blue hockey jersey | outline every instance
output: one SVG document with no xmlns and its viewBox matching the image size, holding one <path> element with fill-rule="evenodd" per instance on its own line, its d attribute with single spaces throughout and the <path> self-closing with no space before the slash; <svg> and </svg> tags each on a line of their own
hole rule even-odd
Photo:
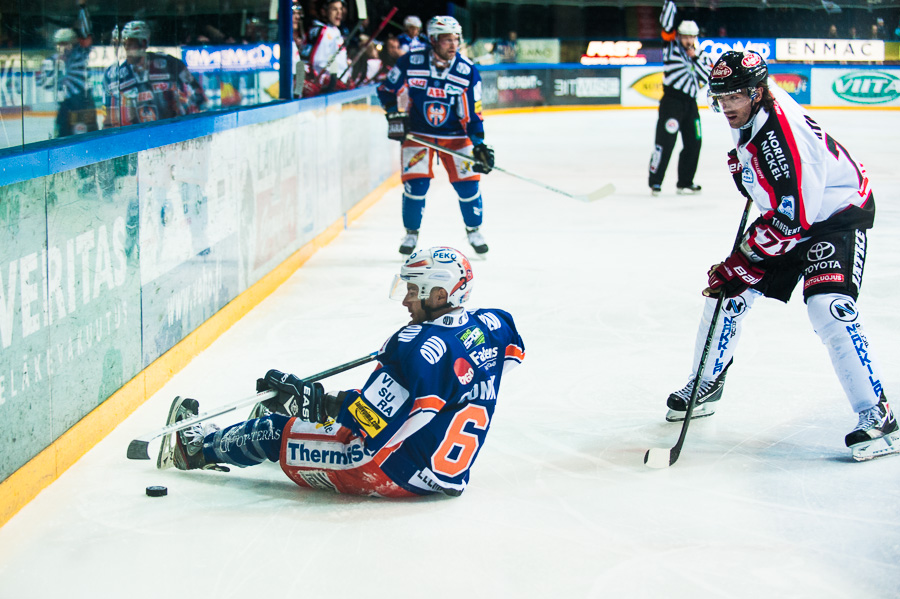
<svg viewBox="0 0 900 599">
<path fill-rule="evenodd" d="M 412 492 L 422 494 L 442 492 L 451 495 L 461 494 L 469 479 L 469 471 L 486 439 L 504 372 L 524 359 L 524 345 L 511 316 L 505 311 L 493 309 L 467 311 L 460 309 L 427 323 L 407 326 L 395 333 L 380 350 L 378 367 L 360 391 L 350 391 L 336 420 L 365 440 L 365 449 L 395 483 Z"/>
<path fill-rule="evenodd" d="M 379 98 L 386 111 L 393 112 L 399 107 L 401 111 L 410 112 L 410 133 L 439 138 L 468 137 L 476 144 L 484 139 L 482 111 L 482 84 L 480 75 L 474 64 L 458 52 L 448 68 L 439 71 L 433 64 L 434 57 L 429 45 L 422 49 L 409 52 L 400 57 L 377 90 Z M 408 96 L 408 107 L 405 101 Z"/>
</svg>

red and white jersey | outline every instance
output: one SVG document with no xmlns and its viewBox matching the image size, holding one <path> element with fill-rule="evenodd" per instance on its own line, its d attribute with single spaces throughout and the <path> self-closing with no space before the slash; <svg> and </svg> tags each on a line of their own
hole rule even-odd
<svg viewBox="0 0 900 599">
<path fill-rule="evenodd" d="M 307 35 L 306 42 L 301 51 L 301 57 L 309 66 L 312 75 L 317 77 L 326 71 L 336 75 L 341 75 L 346 70 L 349 63 L 343 36 L 341 31 L 338 27 L 315 20 Z"/>
<path fill-rule="evenodd" d="M 742 165 L 742 183 L 763 215 L 751 227 L 745 236 L 743 248 L 746 253 L 765 259 L 787 253 L 803 239 L 824 228 L 869 228 L 874 220 L 874 202 L 869 180 L 862 165 L 852 158 L 844 147 L 822 129 L 788 93 L 773 83 L 769 87 L 776 101 L 771 114 L 763 107 L 747 129 L 732 130 L 738 157 Z"/>
</svg>

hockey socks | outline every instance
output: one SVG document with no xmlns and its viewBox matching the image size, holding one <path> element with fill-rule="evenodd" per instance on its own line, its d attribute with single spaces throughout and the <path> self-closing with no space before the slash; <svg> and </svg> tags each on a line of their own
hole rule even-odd
<svg viewBox="0 0 900 599">
<path fill-rule="evenodd" d="M 207 463 L 221 463 L 242 467 L 253 466 L 266 461 L 279 462 L 282 433 L 290 418 L 280 414 L 272 414 L 265 417 L 236 424 L 209 435 L 203 440 L 203 455 Z"/>
</svg>

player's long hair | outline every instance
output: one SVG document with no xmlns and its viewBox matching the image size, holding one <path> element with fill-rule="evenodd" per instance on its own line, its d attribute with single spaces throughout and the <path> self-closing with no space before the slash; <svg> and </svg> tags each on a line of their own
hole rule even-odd
<svg viewBox="0 0 900 599">
<path fill-rule="evenodd" d="M 775 100 L 768 86 L 768 81 L 762 81 L 759 85 L 763 90 L 762 95 L 761 105 L 770 115 L 774 109 Z"/>
</svg>

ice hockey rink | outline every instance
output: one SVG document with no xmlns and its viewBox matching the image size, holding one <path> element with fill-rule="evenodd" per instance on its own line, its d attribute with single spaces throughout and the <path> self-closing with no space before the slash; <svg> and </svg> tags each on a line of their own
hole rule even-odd
<svg viewBox="0 0 900 599">
<path fill-rule="evenodd" d="M 255 379 L 271 368 L 309 375 L 376 350 L 408 318 L 404 307 L 386 297 L 392 277 L 400 266 L 400 188 L 394 188 L 282 286 L 172 378 L 170 382 L 0 529 L 0 598 L 319 597 L 648 597 L 797 598 L 900 597 L 900 456 L 854 464 L 842 439 L 857 423 L 821 344 L 810 326 L 799 291 L 788 305 L 761 299 L 750 314 L 718 411 L 713 417 L 692 422 L 681 458 L 671 469 L 651 470 L 642 461 L 647 448 L 673 446 L 682 426 L 664 422 L 666 396 L 686 383 L 708 267 L 730 251 L 744 203 L 733 187 L 724 158 L 732 142 L 724 118 L 703 109 L 704 143 L 696 182 L 704 186 L 701 196 L 676 196 L 674 159 L 659 197 L 651 197 L 645 180 L 657 113 L 652 110 L 600 110 L 489 115 L 485 126 L 499 166 L 579 195 L 613 182 L 618 192 L 593 203 L 579 202 L 497 172 L 484 179 L 485 235 L 491 249 L 487 260 L 473 260 L 475 284 L 469 307 L 501 307 L 513 313 L 526 345 L 525 363 L 505 377 L 491 431 L 463 497 L 396 501 L 304 491 L 290 482 L 275 463 L 226 473 L 157 471 L 155 461 L 130 461 L 124 456 L 130 440 L 162 426 L 174 395 L 197 397 L 202 410 L 252 394 Z M 868 168 L 878 207 L 859 306 L 889 399 L 900 395 L 900 174 L 896 144 L 900 111 L 813 110 L 814 118 Z M 453 191 L 440 171 L 429 195 L 420 243 L 468 249 Z M 327 389 L 359 387 L 372 369 L 369 364 L 325 381 Z M 147 485 L 168 486 L 168 497 L 146 497 Z M 217 420 L 225 426 L 246 416 L 244 412 Z"/>
</svg>

